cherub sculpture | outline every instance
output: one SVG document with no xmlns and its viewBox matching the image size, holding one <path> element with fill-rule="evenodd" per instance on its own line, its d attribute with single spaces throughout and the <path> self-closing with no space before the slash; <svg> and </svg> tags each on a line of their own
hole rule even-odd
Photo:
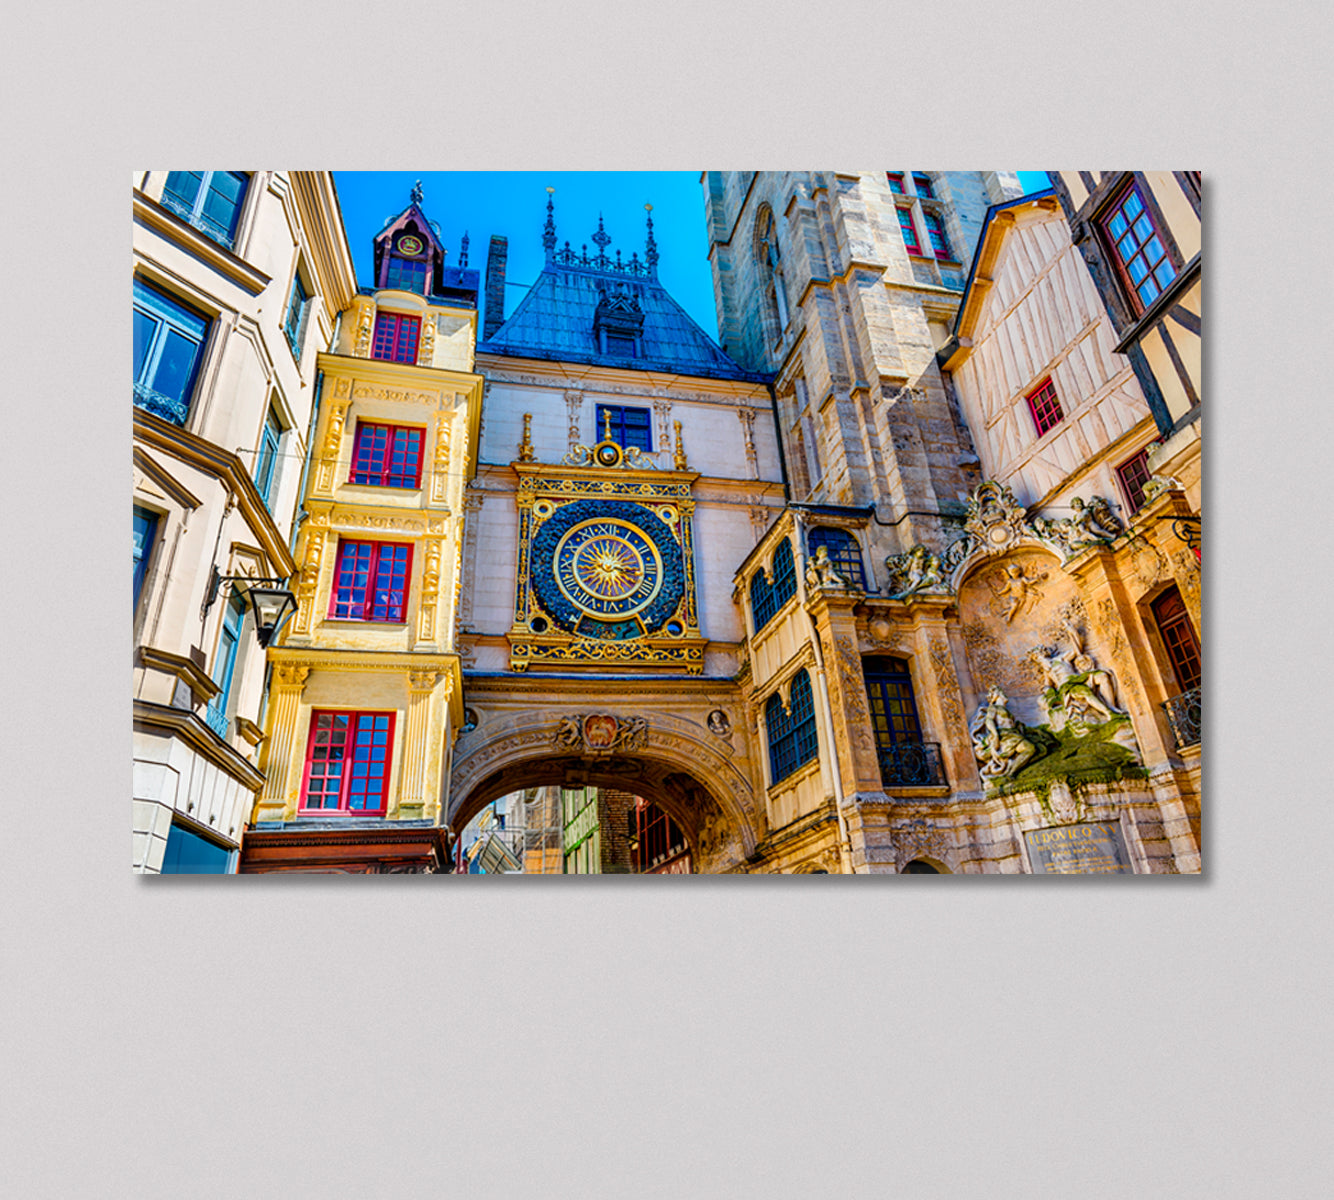
<svg viewBox="0 0 1334 1200">
<path fill-rule="evenodd" d="M 837 571 L 829 557 L 827 546 L 821 545 L 816 548 L 812 557 L 807 563 L 805 575 L 808 587 L 815 589 L 830 588 L 845 589 L 849 586 L 847 580 Z"/>
<path fill-rule="evenodd" d="M 905 555 L 889 557 L 886 564 L 900 586 L 890 598 L 903 598 L 916 593 L 943 588 L 944 582 L 942 569 L 939 557 L 928 551 L 925 546 L 917 544 Z"/>
<path fill-rule="evenodd" d="M 1026 565 L 1019 563 L 1010 563 L 985 578 L 993 594 L 993 612 L 998 606 L 1006 622 L 1010 623 L 1026 602 L 1036 603 L 1041 594 L 1036 585 L 1047 578 L 1047 572 L 1029 574 Z"/>
</svg>

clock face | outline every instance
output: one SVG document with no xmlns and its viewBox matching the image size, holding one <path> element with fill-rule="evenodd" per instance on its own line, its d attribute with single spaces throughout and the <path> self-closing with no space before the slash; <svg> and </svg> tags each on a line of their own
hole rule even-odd
<svg viewBox="0 0 1334 1200">
<path fill-rule="evenodd" d="M 673 526 L 652 509 L 633 502 L 581 500 L 559 507 L 540 523 L 532 539 L 531 566 L 533 591 L 544 611 L 566 630 L 603 638 L 636 637 L 661 627 L 674 614 L 684 594 L 683 559 Z"/>
<path fill-rule="evenodd" d="M 602 619 L 632 616 L 647 607 L 657 595 L 663 580 L 662 558 L 655 545 L 634 526 L 617 520 L 590 520 L 574 526 L 560 540 L 555 549 L 556 582 L 564 596 L 585 614 Z"/>
<path fill-rule="evenodd" d="M 423 244 L 421 240 L 413 235 L 405 235 L 397 242 L 397 249 L 400 254 L 407 256 L 416 256 L 422 252 Z"/>
</svg>

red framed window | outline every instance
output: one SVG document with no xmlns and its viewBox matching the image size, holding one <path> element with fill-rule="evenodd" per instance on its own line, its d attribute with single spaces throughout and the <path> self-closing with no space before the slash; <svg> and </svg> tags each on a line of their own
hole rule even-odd
<svg viewBox="0 0 1334 1200">
<path fill-rule="evenodd" d="M 1116 469 L 1122 492 L 1127 502 L 1128 510 L 1132 514 L 1142 508 L 1144 501 L 1143 489 L 1151 475 L 1147 464 L 1147 460 L 1150 447 L 1146 446 L 1135 455 Z"/>
<path fill-rule="evenodd" d="M 904 178 L 904 172 L 887 172 L 887 177 L 890 188 L 893 193 L 899 195 L 905 195 Z"/>
<path fill-rule="evenodd" d="M 1199 686 L 1201 681 L 1201 656 L 1199 643 L 1185 606 L 1177 589 L 1173 586 L 1150 605 L 1178 684 L 1183 693 Z"/>
<path fill-rule="evenodd" d="M 370 815 L 385 813 L 395 716 L 393 712 L 316 711 L 312 715 L 301 809 L 307 812 L 338 812 Z"/>
<path fill-rule="evenodd" d="M 1063 420 L 1064 414 L 1051 380 L 1047 379 L 1032 391 L 1027 394 L 1026 399 L 1031 411 L 1038 435 L 1041 436 Z"/>
<path fill-rule="evenodd" d="M 928 175 L 921 172 L 914 172 L 912 175 L 915 191 L 920 198 L 934 199 L 935 195 L 932 183 Z"/>
<path fill-rule="evenodd" d="M 1137 185 L 1132 183 L 1121 195 L 1102 220 L 1101 228 L 1124 280 L 1132 293 L 1140 311 L 1148 307 L 1175 278 L 1177 271 L 1151 213 L 1146 206 Z"/>
<path fill-rule="evenodd" d="M 422 457 L 425 432 L 422 428 L 393 426 L 361 421 L 358 426 L 355 440 L 351 473 L 349 479 L 351 483 L 390 487 L 420 488 Z"/>
<path fill-rule="evenodd" d="M 925 210 L 923 215 L 930 243 L 937 259 L 949 260 L 953 257 L 944 231 L 943 222 L 939 214 Z"/>
<path fill-rule="evenodd" d="M 382 312 L 377 314 L 372 355 L 376 359 L 413 364 L 416 360 L 420 329 L 420 318 L 403 314 Z"/>
<path fill-rule="evenodd" d="M 910 210 L 905 207 L 901 207 L 896 210 L 905 245 L 908 251 L 912 254 L 920 256 L 922 252 L 918 239 L 916 230 Z"/>
<path fill-rule="evenodd" d="M 342 539 L 339 544 L 330 614 L 332 618 L 400 623 L 404 621 L 410 580 L 413 546 L 409 544 L 369 542 Z"/>
</svg>

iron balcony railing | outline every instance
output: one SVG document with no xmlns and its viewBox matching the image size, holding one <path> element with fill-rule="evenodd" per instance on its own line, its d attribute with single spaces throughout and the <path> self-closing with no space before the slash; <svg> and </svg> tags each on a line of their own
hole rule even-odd
<svg viewBox="0 0 1334 1200">
<path fill-rule="evenodd" d="M 1171 698 L 1161 705 L 1167 716 L 1178 749 L 1196 746 L 1201 743 L 1201 691 L 1199 686 L 1195 688 Z"/>
<path fill-rule="evenodd" d="M 135 405 L 177 425 L 184 425 L 187 419 L 189 406 L 185 400 L 172 398 L 154 390 L 143 383 L 134 383 L 133 388 Z"/>
<path fill-rule="evenodd" d="M 210 728 L 223 740 L 227 739 L 230 727 L 230 723 L 226 710 L 225 696 L 221 705 L 215 702 L 208 705 L 205 711 L 205 719 Z"/>
<path fill-rule="evenodd" d="M 888 745 L 881 745 L 877 748 L 883 787 L 888 788 L 894 786 L 944 786 L 946 781 L 938 743 L 918 742 L 899 742 Z"/>
</svg>

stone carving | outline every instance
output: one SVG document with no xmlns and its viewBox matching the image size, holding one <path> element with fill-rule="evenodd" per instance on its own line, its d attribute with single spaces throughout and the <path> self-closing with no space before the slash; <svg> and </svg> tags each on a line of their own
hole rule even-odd
<svg viewBox="0 0 1334 1200">
<path fill-rule="evenodd" d="M 421 323 L 421 336 L 417 362 L 419 366 L 431 367 L 434 361 L 435 345 L 435 339 L 437 330 L 435 318 L 427 316 Z"/>
<path fill-rule="evenodd" d="M 320 575 L 322 558 L 326 535 L 322 530 L 312 530 L 308 536 L 305 557 L 298 583 L 297 594 L 298 612 L 294 625 L 294 632 L 303 633 L 308 632 L 314 612 L 314 601 Z"/>
<path fill-rule="evenodd" d="M 411 670 L 409 674 L 409 688 L 414 691 L 431 691 L 441 676 L 442 672 L 431 670 Z"/>
<path fill-rule="evenodd" d="M 1148 588 L 1163 578 L 1171 571 L 1166 558 L 1155 545 L 1143 536 L 1134 536 L 1130 543 L 1130 554 L 1131 564 L 1142 588 Z"/>
<path fill-rule="evenodd" d="M 985 582 L 992 593 L 991 610 L 994 614 L 1002 616 L 1008 624 L 1026 605 L 1031 609 L 1041 598 L 1041 591 L 1037 585 L 1048 577 L 1048 571 L 1029 573 L 1028 565 L 1021 563 L 1009 563 L 985 577 Z"/>
<path fill-rule="evenodd" d="M 904 864 L 916 858 L 931 857 L 946 861 L 946 840 L 942 831 L 936 826 L 921 818 L 917 818 L 892 827 L 891 834 L 895 850 L 896 868 L 901 870 Z"/>
<path fill-rule="evenodd" d="M 1042 694 L 1042 701 L 1052 729 L 1057 732 L 1069 725 L 1076 734 L 1126 714 L 1116 704 L 1115 680 L 1110 671 L 1099 667 L 1093 657 L 1084 650 L 1082 638 L 1073 624 L 1067 619 L 1064 624 L 1069 646 L 1063 653 L 1059 648 L 1034 647 L 1029 655 L 1041 670 L 1047 684 Z"/>
<path fill-rule="evenodd" d="M 1094 496 L 1088 502 L 1076 496 L 1071 502 L 1071 516 L 1060 520 L 1041 517 L 1028 518 L 1009 487 L 994 481 L 987 481 L 975 489 L 964 518 L 964 534 L 948 546 L 940 557 L 941 577 L 951 577 L 965 561 L 976 553 L 992 556 L 1012 550 L 1021 540 L 1035 541 L 1054 551 L 1065 562 L 1091 546 L 1109 543 L 1122 532 L 1121 524 L 1112 512 L 1110 503 L 1105 498 Z"/>
<path fill-rule="evenodd" d="M 719 708 L 710 712 L 707 719 L 707 726 L 714 735 L 723 738 L 729 738 L 731 731 L 730 722 L 725 712 Z"/>
<path fill-rule="evenodd" d="M 303 689 L 311 670 L 309 666 L 300 664 L 282 663 L 275 666 L 274 679 L 279 686 L 299 690 Z"/>
<path fill-rule="evenodd" d="M 986 782 L 1012 777 L 1039 753 L 1037 745 L 1025 735 L 1024 727 L 1009 713 L 1007 696 L 999 686 L 992 686 L 988 692 L 987 701 L 978 711 L 972 723 L 971 732 L 974 752 L 979 765 L 979 773 Z"/>
<path fill-rule="evenodd" d="M 573 451 L 579 443 L 579 425 L 580 415 L 583 399 L 583 392 L 579 390 L 568 390 L 563 394 L 567 404 L 568 424 L 568 450 Z"/>
<path fill-rule="evenodd" d="M 753 436 L 753 430 L 755 410 L 747 407 L 737 409 L 737 415 L 742 427 L 745 451 L 751 478 L 758 478 L 759 472 L 757 454 Z"/>
<path fill-rule="evenodd" d="M 657 398 L 652 401 L 653 410 L 657 419 L 657 438 L 656 443 L 661 451 L 665 451 L 670 443 L 670 417 L 672 405 L 671 401 L 665 398 Z"/>
<path fill-rule="evenodd" d="M 388 402 L 427 405 L 434 403 L 440 398 L 438 392 L 410 391 L 358 383 L 353 390 L 353 398 L 359 400 L 379 400 Z"/>
<path fill-rule="evenodd" d="M 846 590 L 850 586 L 848 582 L 836 569 L 829 558 L 827 546 L 819 545 L 813 556 L 807 563 L 805 574 L 806 583 L 809 588 L 816 590 L 828 588 Z"/>
<path fill-rule="evenodd" d="M 1017 658 L 1005 652 L 1000 641 L 987 623 L 969 621 L 962 626 L 961 631 L 966 648 L 969 667 L 977 686 L 984 691 L 993 686 L 998 686 L 1007 691 L 1030 690 L 1039 684 L 1040 675 L 1032 660 L 1027 657 Z"/>
<path fill-rule="evenodd" d="M 643 749 L 647 740 L 647 720 L 641 717 L 619 718 L 609 714 L 571 714 L 560 719 L 552 739 L 556 746 L 565 750 L 579 750 L 597 753 L 615 750 Z"/>
<path fill-rule="evenodd" d="M 956 730 L 962 730 L 964 726 L 962 695 L 949 647 L 942 637 L 936 637 L 930 642 L 929 654 L 936 676 L 941 708 L 948 724 Z"/>
<path fill-rule="evenodd" d="M 1095 496 L 1086 504 L 1079 496 L 1071 500 L 1072 516 L 1056 523 L 1060 539 L 1073 554 L 1092 545 L 1113 541 L 1120 531 L 1119 522 L 1111 510 L 1110 504 L 1104 498 Z"/>
<path fill-rule="evenodd" d="M 433 461 L 432 496 L 433 502 L 442 503 L 446 500 L 446 488 L 451 456 L 450 438 L 451 432 L 451 421 L 449 415 L 442 415 L 437 422 L 436 440 Z"/>
<path fill-rule="evenodd" d="M 919 543 L 906 553 L 886 558 L 885 563 L 890 580 L 890 599 L 901 599 L 916 594 L 945 592 L 949 590 L 942 571 L 941 559 Z"/>
<path fill-rule="evenodd" d="M 1183 486 L 1175 477 L 1153 475 L 1144 483 L 1142 490 L 1143 500 L 1146 505 L 1159 497 L 1165 490 L 1178 490 L 1185 491 Z"/>
<path fill-rule="evenodd" d="M 438 602 L 442 552 L 442 544 L 440 538 L 429 538 L 426 543 L 426 550 L 421 592 L 419 629 L 421 641 L 434 641 L 436 634 L 436 617 Z"/>
<path fill-rule="evenodd" d="M 360 306 L 356 336 L 356 341 L 354 353 L 356 357 L 369 358 L 375 310 L 374 305 L 368 304 Z"/>
</svg>

